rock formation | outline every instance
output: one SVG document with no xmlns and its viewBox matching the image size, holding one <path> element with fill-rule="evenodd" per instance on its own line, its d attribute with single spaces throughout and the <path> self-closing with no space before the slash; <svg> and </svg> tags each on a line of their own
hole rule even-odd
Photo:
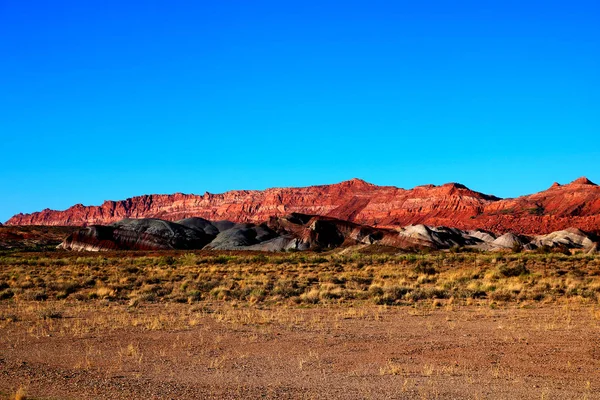
<svg viewBox="0 0 600 400">
<path fill-rule="evenodd" d="M 85 251 L 128 250 L 159 250 L 180 249 L 281 251 L 292 250 L 329 250 L 341 247 L 378 245 L 404 250 L 466 248 L 483 251 L 511 250 L 518 249 L 554 248 L 593 251 L 597 248 L 597 241 L 582 231 L 573 228 L 549 234 L 532 237 L 507 233 L 497 237 L 493 233 L 482 231 L 464 231 L 456 228 L 432 227 L 420 224 L 395 229 L 375 228 L 333 218 L 295 213 L 282 217 L 272 217 L 264 224 L 212 222 L 200 218 L 184 219 L 178 223 L 153 219 L 126 219 L 107 226 L 97 225 L 83 228 L 73 233 L 58 246 L 63 249 Z"/>
<path fill-rule="evenodd" d="M 473 191 L 460 184 L 452 183 L 439 186 L 430 185 L 420 186 L 407 190 L 390 186 L 377 186 L 355 178 L 338 184 L 295 188 L 276 188 L 259 191 L 242 190 L 216 194 L 206 193 L 202 195 L 184 194 L 139 196 L 120 201 L 106 201 L 100 206 L 90 206 L 76 205 L 64 211 L 47 210 L 30 214 L 17 214 L 7 221 L 6 225 L 63 225 L 86 226 L 98 224 L 105 225 L 127 218 L 156 218 L 173 221 L 194 217 L 199 217 L 212 221 L 226 220 L 236 223 L 260 223 L 272 217 L 279 217 L 292 213 L 299 213 L 324 216 L 379 228 L 391 228 L 422 224 L 432 226 L 446 226 L 467 230 L 481 229 L 501 233 L 509 232 L 532 235 L 543 234 L 574 227 L 590 232 L 600 232 L 600 187 L 585 178 L 580 178 L 566 185 L 554 184 L 546 191 L 513 199 L 503 199 Z"/>
<path fill-rule="evenodd" d="M 107 226 L 95 225 L 84 228 L 69 235 L 58 247 L 68 250 L 89 251 L 118 250 L 158 250 L 181 249 L 198 249 L 203 247 L 214 239 L 215 235 L 206 234 L 203 230 L 190 228 L 177 223 L 151 218 L 147 219 L 126 219 Z"/>
</svg>

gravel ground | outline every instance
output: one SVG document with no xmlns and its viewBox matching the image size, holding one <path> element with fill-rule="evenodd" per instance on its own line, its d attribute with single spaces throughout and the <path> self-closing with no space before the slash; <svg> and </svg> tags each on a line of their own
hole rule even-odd
<svg viewBox="0 0 600 400">
<path fill-rule="evenodd" d="M 0 394 L 7 399 L 20 387 L 26 390 L 29 398 L 52 399 L 188 399 L 197 398 L 349 399 L 430 398 L 446 399 L 481 398 L 505 399 L 526 398 L 571 399 L 600 398 L 600 309 L 596 306 L 552 304 L 525 308 L 511 307 L 495 309 L 484 306 L 447 306 L 440 308 L 380 307 L 369 305 L 348 307 L 322 306 L 311 308 L 271 308 L 247 305 L 237 307 L 218 303 L 191 306 L 186 304 L 143 305 L 135 310 L 135 318 L 123 319 L 132 312 L 124 305 L 98 305 L 98 310 L 62 303 L 53 306 L 61 311 L 54 317 L 31 317 L 41 315 L 36 305 L 15 307 L 3 302 L 0 310 Z"/>
</svg>

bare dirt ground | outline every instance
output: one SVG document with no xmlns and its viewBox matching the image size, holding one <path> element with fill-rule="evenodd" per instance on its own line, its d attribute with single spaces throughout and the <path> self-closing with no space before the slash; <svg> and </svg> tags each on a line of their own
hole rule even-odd
<svg viewBox="0 0 600 400">
<path fill-rule="evenodd" d="M 522 398 L 573 399 L 600 398 L 600 308 L 591 306 L 553 305 L 529 308 L 509 307 L 497 310 L 486 306 L 400 307 L 381 306 L 288 308 L 216 303 L 145 305 L 134 309 L 106 303 L 87 308 L 66 303 L 42 304 L 33 303 L 11 311 L 14 322 L 5 322 L 0 330 L 0 390 L 6 398 L 23 387 L 31 398 L 72 399 L 295 398 L 348 398 L 424 398 L 428 399 L 481 398 L 508 399 Z M 27 315 L 49 315 L 32 323 Z M 61 318 L 52 318 L 51 313 L 61 313 Z"/>
</svg>

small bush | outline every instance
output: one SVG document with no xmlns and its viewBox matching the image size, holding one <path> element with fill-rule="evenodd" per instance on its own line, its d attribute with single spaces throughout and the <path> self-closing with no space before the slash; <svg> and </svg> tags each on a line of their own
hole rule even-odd
<svg viewBox="0 0 600 400">
<path fill-rule="evenodd" d="M 507 290 L 501 290 L 490 293 L 490 297 L 491 299 L 497 301 L 511 301 L 514 297 L 513 293 Z"/>
<path fill-rule="evenodd" d="M 58 319 L 63 318 L 63 314 L 59 311 L 54 309 L 49 308 L 49 309 L 40 310 L 38 314 L 41 319 Z"/>
<path fill-rule="evenodd" d="M 14 292 L 10 289 L 0 290 L 0 300 L 10 299 L 11 298 L 14 296 Z"/>
<path fill-rule="evenodd" d="M 174 257 L 170 256 L 164 256 L 163 258 L 162 256 L 159 262 L 159 265 L 164 265 L 171 266 L 175 264 L 176 260 Z"/>
<path fill-rule="evenodd" d="M 498 272 L 504 277 L 513 277 L 530 274 L 530 272 L 523 263 L 520 263 L 515 266 L 511 266 L 503 264 L 498 267 Z"/>
<path fill-rule="evenodd" d="M 426 261 L 421 261 L 414 267 L 414 272 L 420 274 L 433 275 L 437 273 L 437 271 L 433 265 L 430 262 Z"/>
<path fill-rule="evenodd" d="M 24 300 L 31 301 L 43 301 L 47 300 L 48 297 L 45 291 L 37 290 L 39 291 L 32 291 L 26 292 L 22 295 L 22 299 Z"/>
</svg>

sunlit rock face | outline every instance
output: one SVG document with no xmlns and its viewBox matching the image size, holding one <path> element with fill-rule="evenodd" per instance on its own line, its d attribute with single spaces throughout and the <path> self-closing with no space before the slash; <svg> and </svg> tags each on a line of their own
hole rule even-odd
<svg viewBox="0 0 600 400">
<path fill-rule="evenodd" d="M 545 234 L 573 227 L 589 232 L 600 232 L 600 187 L 583 177 L 565 185 L 555 184 L 545 191 L 512 199 L 503 199 L 473 191 L 460 184 L 452 183 L 439 186 L 426 185 L 407 190 L 390 186 L 377 186 L 355 178 L 338 184 L 293 188 L 276 188 L 259 191 L 242 190 L 216 194 L 206 193 L 202 195 L 185 194 L 161 195 L 146 195 L 119 201 L 107 201 L 100 206 L 90 206 L 76 205 L 64 211 L 47 210 L 30 214 L 17 214 L 7 221 L 7 225 L 72 225 L 77 226 L 106 225 L 128 218 L 155 218 L 172 221 L 196 217 L 212 221 L 230 221 L 234 223 L 261 223 L 272 217 L 280 217 L 293 213 L 324 216 L 369 226 L 383 228 L 393 228 L 411 225 L 444 226 L 468 230 L 480 229 L 500 233 L 510 232 L 530 235 Z"/>
</svg>

